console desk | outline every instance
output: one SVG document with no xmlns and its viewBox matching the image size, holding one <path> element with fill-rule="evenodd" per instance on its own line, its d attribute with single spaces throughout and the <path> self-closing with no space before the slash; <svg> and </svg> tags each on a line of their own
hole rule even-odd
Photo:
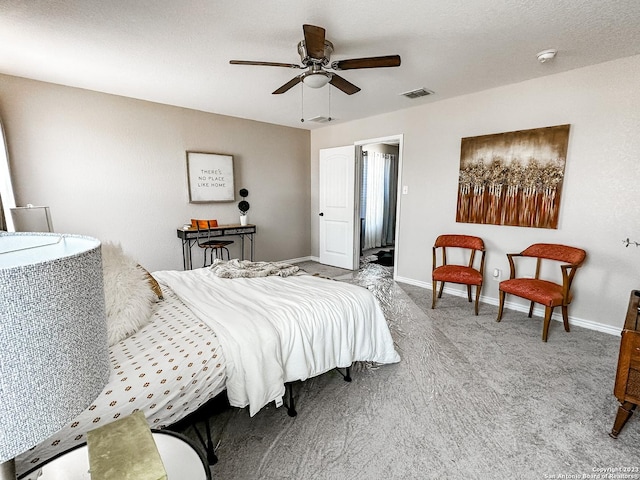
<svg viewBox="0 0 640 480">
<path fill-rule="evenodd" d="M 244 261 L 245 253 L 245 237 L 250 241 L 250 260 L 254 262 L 254 236 L 257 230 L 256 225 L 250 224 L 246 225 L 234 224 L 228 225 L 220 225 L 205 231 L 201 230 L 200 234 L 201 238 L 206 236 L 205 232 L 213 237 L 240 237 L 240 259 Z M 183 256 L 183 264 L 184 270 L 192 269 L 192 246 L 197 243 L 198 230 L 194 228 L 188 229 L 177 229 L 177 236 L 182 240 Z"/>
</svg>

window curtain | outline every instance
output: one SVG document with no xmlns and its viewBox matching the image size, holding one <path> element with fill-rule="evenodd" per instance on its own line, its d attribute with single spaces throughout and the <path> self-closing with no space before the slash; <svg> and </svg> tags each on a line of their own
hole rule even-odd
<svg viewBox="0 0 640 480">
<path fill-rule="evenodd" d="M 361 202 L 361 218 L 363 218 L 363 249 L 368 249 L 393 245 L 395 237 L 395 217 L 397 198 L 397 161 L 395 155 L 369 151 L 363 151 L 363 160 Z"/>
</svg>

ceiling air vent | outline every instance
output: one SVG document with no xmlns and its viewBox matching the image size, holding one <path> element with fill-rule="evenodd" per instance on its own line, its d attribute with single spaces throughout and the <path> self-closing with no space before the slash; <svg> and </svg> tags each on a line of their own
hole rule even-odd
<svg viewBox="0 0 640 480">
<path fill-rule="evenodd" d="M 408 98 L 413 99 L 430 95 L 434 94 L 434 92 L 426 89 L 424 88 L 419 88 L 421 89 L 417 89 L 399 94 Z"/>
<path fill-rule="evenodd" d="M 320 116 L 309 118 L 308 121 L 313 122 L 322 123 L 326 123 L 332 121 L 333 119 L 332 117 Z"/>
</svg>

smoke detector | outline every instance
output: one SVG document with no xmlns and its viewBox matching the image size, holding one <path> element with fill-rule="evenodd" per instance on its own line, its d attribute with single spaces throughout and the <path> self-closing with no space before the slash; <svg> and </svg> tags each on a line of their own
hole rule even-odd
<svg viewBox="0 0 640 480">
<path fill-rule="evenodd" d="M 555 57 L 557 53 L 557 49 L 548 49 L 542 51 L 537 54 L 537 58 L 540 63 L 544 63 L 555 58 Z"/>
</svg>

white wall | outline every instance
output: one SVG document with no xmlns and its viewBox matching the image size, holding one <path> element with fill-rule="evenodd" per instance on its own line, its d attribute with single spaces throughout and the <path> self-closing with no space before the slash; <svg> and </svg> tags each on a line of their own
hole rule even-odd
<svg viewBox="0 0 640 480">
<path fill-rule="evenodd" d="M 584 248 L 589 253 L 584 267 L 578 272 L 574 286 L 575 297 L 569 311 L 574 323 L 590 326 L 613 333 L 623 325 L 630 289 L 640 288 L 640 248 L 633 246 L 626 248 L 621 241 L 627 237 L 640 242 L 640 190 L 635 177 L 640 161 L 640 55 L 452 99 L 438 101 L 401 111 L 316 130 L 311 133 L 312 216 L 312 255 L 317 255 L 318 150 L 391 135 L 404 134 L 401 182 L 409 188 L 409 194 L 402 196 L 399 222 L 398 279 L 425 286 L 430 286 L 431 244 L 440 233 L 466 233 L 483 237 L 488 249 L 486 261 L 487 272 L 499 267 L 508 276 L 507 252 L 516 252 L 535 242 L 563 243 Z M 559 226 L 557 230 L 455 223 L 461 137 L 466 137 L 556 125 L 571 124 L 571 129 L 560 211 Z M 486 302 L 497 303 L 498 283 L 487 277 L 483 293 Z"/>
<path fill-rule="evenodd" d="M 256 260 L 283 260 L 309 256 L 310 193 L 309 131 L 211 114 L 8 76 L 0 75 L 0 115 L 4 123 L 17 205 L 49 205 L 55 231 L 93 235 L 103 241 L 116 241 L 149 270 L 182 269 L 181 243 L 175 231 L 191 218 L 215 218 L 222 224 L 239 223 L 237 190 L 244 187 L 249 190 L 249 222 L 257 224 Z M 185 157 L 188 150 L 234 155 L 236 201 L 228 203 L 189 204 Z M 239 242 L 237 238 L 231 253 L 237 257 Z M 199 250 L 196 258 L 201 262 Z"/>
</svg>

